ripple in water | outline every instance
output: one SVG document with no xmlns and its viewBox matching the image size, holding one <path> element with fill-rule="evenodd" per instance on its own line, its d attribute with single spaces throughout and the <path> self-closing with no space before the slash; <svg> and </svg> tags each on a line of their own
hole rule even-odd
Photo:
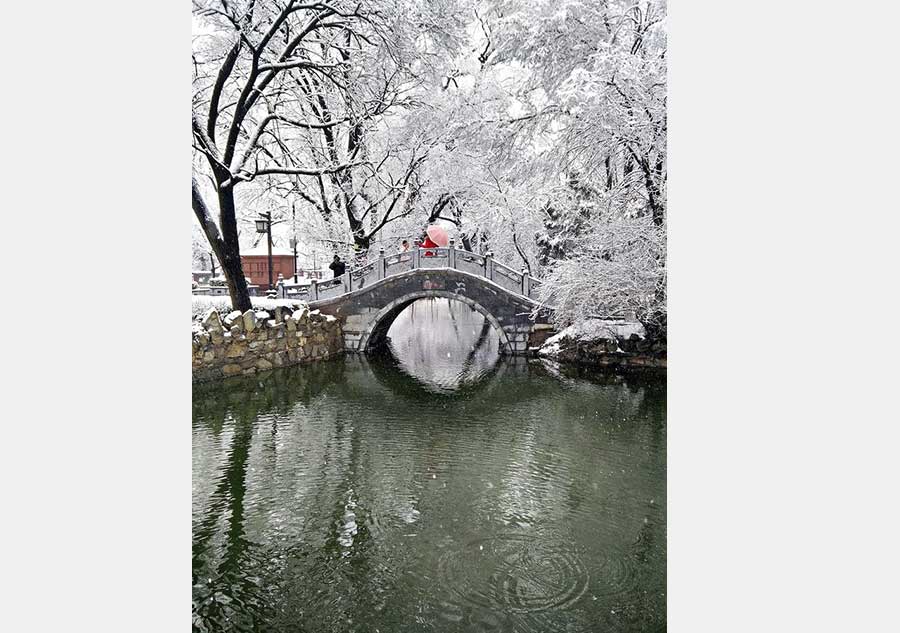
<svg viewBox="0 0 900 633">
<path fill-rule="evenodd" d="M 632 568 L 633 564 L 629 559 L 622 557 L 616 557 L 608 556 L 597 569 L 597 595 L 612 597 L 631 594 L 637 589 L 636 583 L 637 579 Z"/>
<path fill-rule="evenodd" d="M 477 606 L 511 612 L 537 612 L 569 608 L 582 598 L 588 588 L 589 574 L 580 557 L 567 546 L 544 537 L 519 534 L 500 535 L 475 540 L 466 544 L 462 551 L 451 551 L 444 554 L 438 563 L 441 577 L 461 600 Z"/>
</svg>

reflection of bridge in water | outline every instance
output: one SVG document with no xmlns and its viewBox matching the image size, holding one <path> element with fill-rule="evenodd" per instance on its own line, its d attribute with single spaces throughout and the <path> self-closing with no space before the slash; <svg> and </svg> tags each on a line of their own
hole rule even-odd
<svg viewBox="0 0 900 633">
<path fill-rule="evenodd" d="M 501 354 L 524 355 L 529 348 L 538 346 L 553 333 L 546 311 L 534 297 L 541 282 L 529 275 L 525 269 L 520 272 L 493 260 L 491 253 L 483 255 L 456 249 L 452 240 L 449 247 L 418 248 L 388 256 L 382 250 L 377 260 L 350 271 L 339 277 L 320 283 L 313 279 L 309 285 L 280 283 L 279 290 L 280 297 L 308 301 L 310 308 L 342 318 L 346 351 L 367 352 L 384 346 L 387 333 L 394 319 L 416 299 L 441 297 L 461 301 L 481 313 L 499 333 Z"/>
<path fill-rule="evenodd" d="M 499 361 L 499 334 L 487 319 L 464 303 L 447 299 L 428 299 L 414 302 L 395 319 L 388 333 L 387 344 L 379 357 L 395 361 L 396 369 L 413 377 L 429 390 L 440 393 L 453 393 L 463 385 L 476 382 L 490 371 Z"/>
</svg>

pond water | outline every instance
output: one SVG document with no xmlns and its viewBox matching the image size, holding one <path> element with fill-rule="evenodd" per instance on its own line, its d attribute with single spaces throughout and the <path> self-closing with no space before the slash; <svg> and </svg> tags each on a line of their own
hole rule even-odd
<svg viewBox="0 0 900 633">
<path fill-rule="evenodd" d="M 584 376 L 534 360 L 499 358 L 497 333 L 463 303 L 424 299 L 400 314 L 390 332 L 389 353 L 377 358 L 350 356 L 311 366 L 295 367 L 193 388 L 193 622 L 197 631 L 353 631 L 381 633 L 404 631 L 663 631 L 666 625 L 666 432 L 664 376 Z"/>
</svg>

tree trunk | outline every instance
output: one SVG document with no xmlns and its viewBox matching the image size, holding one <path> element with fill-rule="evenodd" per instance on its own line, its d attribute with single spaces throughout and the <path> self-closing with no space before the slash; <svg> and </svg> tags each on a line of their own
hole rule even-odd
<svg viewBox="0 0 900 633">
<path fill-rule="evenodd" d="M 645 184 L 647 191 L 653 221 L 656 226 L 662 226 L 664 222 L 664 209 L 660 187 L 651 174 L 649 168 L 645 168 Z"/>
<path fill-rule="evenodd" d="M 654 213 L 653 219 L 657 226 L 662 226 L 663 223 L 664 205 L 662 201 L 662 189 L 665 178 L 664 169 L 664 164 L 662 154 L 659 154 L 655 162 L 655 177 L 654 181 L 656 185 L 657 206 L 659 207 Z"/>
<path fill-rule="evenodd" d="M 230 185 L 223 187 L 220 183 L 218 196 L 220 211 L 220 223 L 222 231 L 223 248 L 219 260 L 226 278 L 233 309 L 243 312 L 252 309 L 252 305 L 240 258 L 239 244 L 233 190 Z"/>
<path fill-rule="evenodd" d="M 627 180 L 628 175 L 633 171 L 634 166 L 633 159 L 629 156 L 625 156 L 623 171 L 624 176 Z"/>
<path fill-rule="evenodd" d="M 662 200 L 661 190 L 659 185 L 654 177 L 654 173 L 647 157 L 642 157 L 638 163 L 644 176 L 645 186 L 646 191 L 653 221 L 656 226 L 662 226 L 664 222 L 664 204 Z M 656 165 L 657 169 L 661 170 L 662 165 L 659 159 Z"/>
<path fill-rule="evenodd" d="M 356 246 L 363 251 L 367 251 L 370 247 L 371 241 L 371 236 L 361 234 L 354 232 L 354 242 Z"/>
<path fill-rule="evenodd" d="M 512 239 L 514 246 L 516 250 L 523 262 L 524 267 L 527 269 L 529 274 L 531 274 L 531 267 L 529 263 L 527 258 L 519 246 L 517 240 L 517 236 L 515 230 L 512 233 Z"/>
<path fill-rule="evenodd" d="M 208 208 L 200 192 L 196 179 L 192 177 L 192 207 L 215 255 L 221 264 L 228 286 L 233 308 L 244 312 L 252 307 L 240 261 L 234 205 L 233 193 L 230 188 L 219 187 L 220 221 L 222 225 L 221 233 Z"/>
</svg>

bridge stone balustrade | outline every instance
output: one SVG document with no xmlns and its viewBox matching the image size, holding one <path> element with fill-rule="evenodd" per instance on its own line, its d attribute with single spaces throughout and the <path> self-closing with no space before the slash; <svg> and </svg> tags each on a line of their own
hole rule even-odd
<svg viewBox="0 0 900 633">
<path fill-rule="evenodd" d="M 501 354 L 522 355 L 541 344 L 554 333 L 546 310 L 534 310 L 540 307 L 533 296 L 540 282 L 530 277 L 525 270 L 518 272 L 494 260 L 490 252 L 484 256 L 456 249 L 452 241 L 448 248 L 420 248 L 388 256 L 381 252 L 377 260 L 350 271 L 339 278 L 309 285 L 307 292 L 310 309 L 341 318 L 345 351 L 365 352 L 377 349 L 385 344 L 388 330 L 396 317 L 416 299 L 441 297 L 461 301 L 484 315 L 499 333 Z M 286 298 L 300 293 L 292 292 L 291 284 L 280 284 L 279 295 Z"/>
</svg>

